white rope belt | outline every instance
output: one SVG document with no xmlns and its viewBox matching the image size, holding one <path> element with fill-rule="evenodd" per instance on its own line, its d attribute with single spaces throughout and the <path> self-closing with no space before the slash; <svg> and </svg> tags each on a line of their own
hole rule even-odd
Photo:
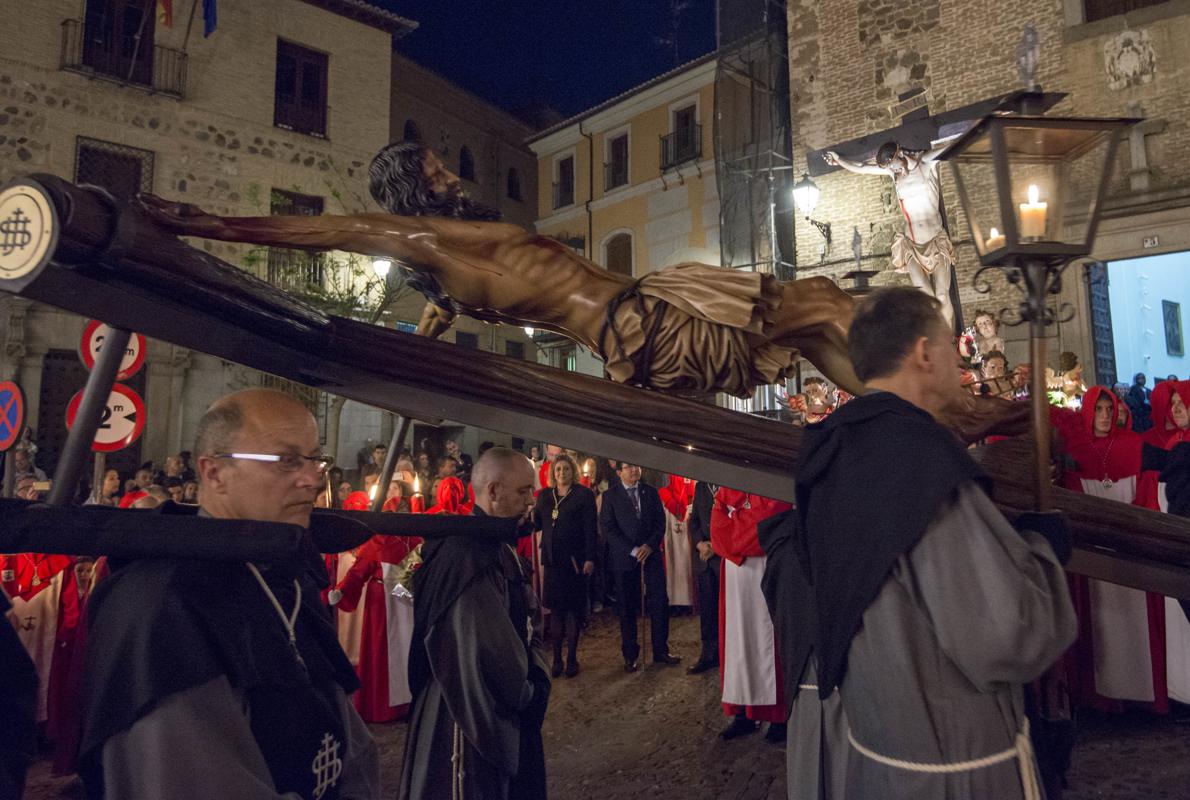
<svg viewBox="0 0 1190 800">
<path fill-rule="evenodd" d="M 848 741 L 859 753 L 872 760 L 883 765 L 912 772 L 932 774 L 950 774 L 971 771 L 988 767 L 1015 759 L 1018 763 L 1024 800 L 1042 800 L 1034 768 L 1034 755 L 1030 736 L 1028 718 L 1022 721 L 1021 731 L 1016 735 L 1014 747 L 999 753 L 976 759 L 960 762 L 937 764 L 911 761 L 893 758 L 879 754 L 860 744 L 854 737 L 851 731 L 848 731 Z"/>
<path fill-rule="evenodd" d="M 798 690 L 818 691 L 819 687 L 817 685 L 805 684 L 798 684 Z"/>
</svg>

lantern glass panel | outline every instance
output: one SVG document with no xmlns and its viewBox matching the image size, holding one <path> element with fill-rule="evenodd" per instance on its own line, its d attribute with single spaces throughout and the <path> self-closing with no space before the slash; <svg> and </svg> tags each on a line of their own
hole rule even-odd
<svg viewBox="0 0 1190 800">
<path fill-rule="evenodd" d="M 951 162 L 965 212 L 980 259 L 991 262 L 1010 251 L 1022 252 L 1042 248 L 1051 251 L 1089 252 L 1102 183 L 1110 178 L 1118 131 L 1133 121 L 1002 116 L 985 118 L 957 140 L 942 158 Z"/>
</svg>

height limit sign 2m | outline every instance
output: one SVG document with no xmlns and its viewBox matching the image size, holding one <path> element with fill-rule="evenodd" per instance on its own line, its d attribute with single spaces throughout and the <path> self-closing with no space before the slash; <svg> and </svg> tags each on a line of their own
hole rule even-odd
<svg viewBox="0 0 1190 800">
<path fill-rule="evenodd" d="M 136 391 L 125 385 L 116 383 L 113 387 L 102 412 L 100 422 L 92 446 L 93 451 L 106 453 L 120 450 L 136 441 L 143 431 L 146 419 L 144 402 Z M 67 428 L 73 427 L 83 395 L 81 390 L 73 396 L 68 406 L 66 418 Z"/>
</svg>

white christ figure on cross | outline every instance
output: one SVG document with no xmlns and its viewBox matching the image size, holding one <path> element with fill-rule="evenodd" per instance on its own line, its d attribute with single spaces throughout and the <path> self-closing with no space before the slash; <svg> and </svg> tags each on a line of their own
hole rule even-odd
<svg viewBox="0 0 1190 800">
<path fill-rule="evenodd" d="M 824 162 L 858 174 L 890 176 L 893 180 L 900 208 L 906 221 L 905 232 L 896 236 L 891 245 L 891 260 L 896 271 L 908 274 L 913 285 L 934 297 L 941 303 L 944 316 L 950 324 L 954 324 L 954 311 L 950 299 L 950 290 L 955 259 L 954 249 L 945 227 L 942 211 L 938 156 L 946 144 L 927 151 L 915 151 L 902 148 L 895 142 L 889 140 L 878 149 L 874 161 L 856 162 L 843 158 L 831 150 L 823 154 Z"/>
</svg>

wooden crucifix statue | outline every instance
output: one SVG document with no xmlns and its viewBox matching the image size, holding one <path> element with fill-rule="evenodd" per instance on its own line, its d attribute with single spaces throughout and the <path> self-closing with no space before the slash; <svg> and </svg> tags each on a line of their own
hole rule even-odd
<svg viewBox="0 0 1190 800">
<path fill-rule="evenodd" d="M 855 300 L 825 276 L 781 282 L 770 275 L 689 263 L 652 272 L 636 280 L 606 270 L 555 240 L 497 220 L 498 214 L 462 194 L 458 180 L 433 152 L 414 142 L 387 145 L 373 160 L 370 170 L 370 194 L 386 212 L 336 216 L 217 217 L 192 205 L 141 194 L 137 204 L 158 226 L 180 235 L 281 247 L 346 251 L 393 260 L 428 301 L 417 331 L 428 336 L 440 336 L 460 313 L 483 321 L 552 330 L 585 346 L 602 359 L 615 381 L 680 394 L 702 395 L 721 392 L 746 398 L 756 386 L 779 383 L 792 373 L 800 354 L 813 363 L 828 379 L 855 395 L 864 390 L 847 353 L 847 335 Z M 967 409 L 960 412 L 971 424 L 958 426 L 971 431 L 984 428 L 993 418 L 1016 417 L 1015 409 Z"/>
<path fill-rule="evenodd" d="M 387 213 L 323 216 L 216 217 L 188 204 L 141 195 L 138 205 L 160 226 L 176 234 L 281 247 L 349 251 L 396 262 L 410 284 L 428 298 L 417 332 L 433 337 L 445 332 L 459 313 L 485 321 L 538 328 L 560 333 L 590 349 L 605 362 L 609 374 L 616 381 L 685 394 L 725 393 L 745 397 L 757 386 L 780 382 L 793 371 L 800 353 L 838 385 L 860 392 L 846 349 L 846 335 L 855 301 L 825 276 L 782 283 L 770 275 L 685 263 L 635 279 L 607 271 L 553 239 L 495 220 L 499 215 L 460 193 L 458 180 L 433 152 L 414 142 L 387 145 L 371 163 L 370 193 Z"/>
</svg>

